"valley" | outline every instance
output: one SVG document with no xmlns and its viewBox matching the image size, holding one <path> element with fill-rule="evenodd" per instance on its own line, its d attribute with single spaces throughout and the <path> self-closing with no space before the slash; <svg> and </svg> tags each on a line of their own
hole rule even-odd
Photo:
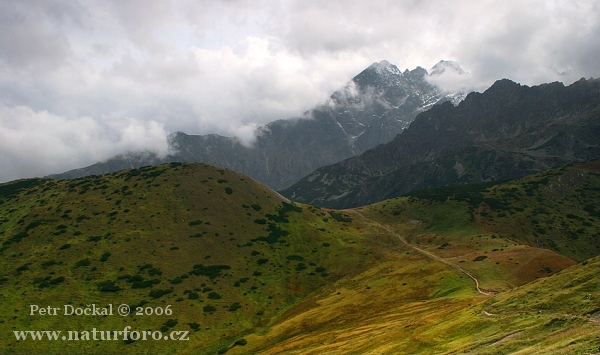
<svg viewBox="0 0 600 355">
<path fill-rule="evenodd" d="M 594 203 L 599 198 L 600 166 L 598 160 L 550 170 L 506 182 L 447 187 L 417 192 L 355 209 L 333 210 L 289 201 L 243 174 L 202 164 L 168 164 L 73 180 L 28 179 L 0 185 L 1 291 L 0 327 L 3 353 L 142 353 L 149 347 L 148 341 L 16 341 L 12 331 L 35 330 L 135 329 L 159 332 L 188 331 L 189 341 L 153 341 L 151 345 L 155 353 L 453 353 L 457 352 L 596 353 L 600 293 L 598 289 L 600 217 Z M 128 305 L 132 308 L 170 308 L 172 314 L 86 317 L 30 315 L 29 310 L 33 304 L 43 307 Z"/>
<path fill-rule="evenodd" d="M 227 355 L 240 354 L 358 355 L 439 354 L 600 355 L 600 16 L 600 0 L 552 1 L 298 1 L 0 1 L 0 355 L 153 354 Z"/>
</svg>

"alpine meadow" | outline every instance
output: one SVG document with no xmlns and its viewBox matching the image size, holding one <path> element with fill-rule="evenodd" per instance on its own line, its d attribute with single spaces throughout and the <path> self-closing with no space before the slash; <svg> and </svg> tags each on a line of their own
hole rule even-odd
<svg viewBox="0 0 600 355">
<path fill-rule="evenodd" d="M 600 355 L 600 40 L 600 0 L 416 0 L 244 0 L 206 1 L 0 0 L 0 355 L 152 354 L 447 355 L 453 354 Z"/>
<path fill-rule="evenodd" d="M 152 341 L 155 353 L 430 353 L 470 352 L 589 353 L 597 352 L 599 307 L 598 277 L 600 220 L 596 206 L 600 185 L 600 163 L 595 161 L 551 170 L 504 183 L 467 185 L 428 190 L 354 209 L 333 210 L 291 202 L 244 175 L 202 164 L 170 164 L 72 180 L 22 180 L 1 185 L 2 203 L 2 306 L 0 326 L 4 335 L 17 330 L 123 329 L 127 326 L 140 331 L 189 331 L 189 341 Z M 149 346 L 143 340 L 87 341 L 19 340 L 3 337 L 3 353 L 141 353 Z M 39 316 L 30 315 L 33 304 L 63 308 L 128 304 L 132 310 L 171 306 L 171 315 Z"/>
</svg>

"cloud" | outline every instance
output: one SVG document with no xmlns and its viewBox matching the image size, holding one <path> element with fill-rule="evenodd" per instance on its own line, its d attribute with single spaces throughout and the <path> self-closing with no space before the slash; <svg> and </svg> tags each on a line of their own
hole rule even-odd
<svg viewBox="0 0 600 355">
<path fill-rule="evenodd" d="M 126 120 L 99 122 L 90 117 L 82 117 L 70 119 L 54 115 L 46 111 L 37 112 L 27 107 L 18 106 L 13 108 L 0 108 L 0 165 L 11 169 L 0 169 L 0 181 L 7 181 L 29 176 L 41 176 L 51 171 L 63 171 L 79 167 L 90 161 L 100 161 L 117 154 L 128 151 L 150 150 L 162 156 L 168 154 L 167 133 L 159 123 L 152 121 L 144 121 L 133 118 Z"/>
<path fill-rule="evenodd" d="M 254 1 L 74 1 L 33 0 L 25 2 L 0 1 L 0 98 L 2 143 L 0 153 L 7 173 L 0 180 L 60 172 L 64 168 L 84 166 L 129 149 L 154 148 L 158 143 L 158 134 L 182 131 L 191 134 L 215 133 L 236 136 L 250 145 L 257 128 L 273 120 L 296 117 L 315 105 L 326 101 L 329 95 L 373 62 L 386 59 L 403 69 L 428 68 L 442 59 L 457 61 L 470 75 L 447 80 L 443 85 L 483 90 L 499 78 L 507 78 L 529 85 L 558 80 L 568 84 L 581 78 L 600 75 L 600 55 L 598 1 L 533 0 L 522 3 L 485 0 L 427 1 L 306 0 Z M 36 136 L 35 145 L 27 136 Z"/>
</svg>

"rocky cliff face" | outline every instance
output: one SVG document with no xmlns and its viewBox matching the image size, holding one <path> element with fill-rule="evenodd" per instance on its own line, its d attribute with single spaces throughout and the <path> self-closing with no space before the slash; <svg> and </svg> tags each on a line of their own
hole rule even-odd
<svg viewBox="0 0 600 355">
<path fill-rule="evenodd" d="M 446 93 L 428 82 L 428 72 L 422 68 L 402 72 L 394 65 L 385 60 L 368 67 L 325 101 L 306 113 L 301 117 L 275 121 L 258 129 L 255 143 L 249 147 L 242 144 L 235 138 L 216 135 L 188 135 L 180 131 L 170 136 L 170 143 L 176 152 L 162 159 L 151 153 L 127 153 L 88 167 L 50 176 L 54 178 L 71 178 L 108 173 L 124 169 L 169 162 L 202 162 L 243 172 L 275 189 L 284 189 L 316 169 L 362 153 L 371 148 L 390 141 L 411 123 L 417 114 L 441 102 L 457 99 L 456 93 Z"/>
<path fill-rule="evenodd" d="M 409 192 L 430 187 L 514 178 L 552 167 L 599 158 L 598 138 L 600 134 L 600 79 L 581 80 L 567 87 L 560 83 L 554 83 L 531 87 L 523 86 L 506 79 L 498 81 L 483 93 L 471 93 L 457 106 L 445 103 L 420 114 L 406 130 L 392 141 L 368 151 L 363 154 L 317 170 L 281 193 L 294 200 L 323 206 L 341 208 L 363 205 Z"/>
</svg>

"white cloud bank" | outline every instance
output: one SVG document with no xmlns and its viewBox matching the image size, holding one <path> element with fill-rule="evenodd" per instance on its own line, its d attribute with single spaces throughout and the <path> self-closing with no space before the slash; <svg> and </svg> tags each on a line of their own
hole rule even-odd
<svg viewBox="0 0 600 355">
<path fill-rule="evenodd" d="M 387 59 L 402 69 L 423 66 L 428 68 L 443 58 L 456 61 L 471 74 L 443 85 L 484 89 L 498 79 L 507 78 L 529 85 L 553 81 L 570 83 L 582 77 L 600 76 L 599 2 L 531 0 L 526 2 L 457 0 L 403 1 L 313 1 L 309 0 L 251 1 L 58 1 L 46 0 L 16 1 L 0 0 L 0 181 L 49 174 L 87 165 L 129 150 L 144 149 L 165 153 L 166 135 L 177 130 L 192 134 L 216 133 L 236 136 L 251 142 L 255 128 L 277 119 L 296 116 L 321 101 L 372 62 Z"/>
</svg>

